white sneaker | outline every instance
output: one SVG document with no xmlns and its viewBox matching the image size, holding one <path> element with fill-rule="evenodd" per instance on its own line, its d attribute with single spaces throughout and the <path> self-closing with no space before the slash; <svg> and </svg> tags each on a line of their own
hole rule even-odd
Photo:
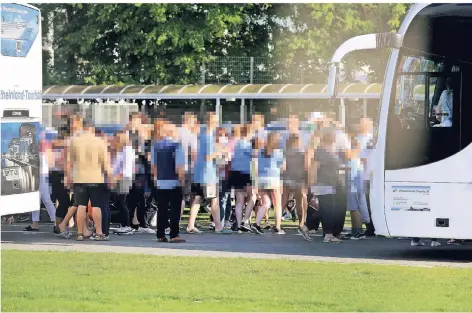
<svg viewBox="0 0 472 313">
<path fill-rule="evenodd" d="M 411 241 L 411 246 L 424 246 L 425 244 L 421 241 L 417 242 L 413 241 Z"/>
<path fill-rule="evenodd" d="M 152 230 L 154 229 L 149 228 L 145 228 L 139 227 L 138 232 L 143 233 L 152 234 L 156 234 L 156 231 Z"/>
<path fill-rule="evenodd" d="M 121 227 L 117 229 L 114 232 L 119 234 L 124 233 L 126 233 L 131 232 L 131 228 L 129 227 Z"/>
<path fill-rule="evenodd" d="M 441 245 L 441 243 L 437 241 L 431 241 L 431 247 L 440 247 Z"/>
<path fill-rule="evenodd" d="M 156 227 L 157 225 L 157 215 L 156 213 L 151 221 L 151 226 Z"/>
</svg>

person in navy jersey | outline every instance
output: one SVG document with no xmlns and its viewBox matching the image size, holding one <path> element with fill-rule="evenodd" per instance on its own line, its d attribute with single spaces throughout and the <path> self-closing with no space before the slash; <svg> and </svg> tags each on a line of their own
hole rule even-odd
<svg viewBox="0 0 472 313">
<path fill-rule="evenodd" d="M 185 154 L 183 149 L 177 138 L 177 131 L 174 125 L 166 122 L 158 129 L 154 129 L 157 134 L 156 141 L 152 144 L 151 153 L 151 164 L 153 175 L 155 181 L 154 198 L 157 203 L 158 208 L 157 223 L 157 239 L 161 242 L 182 243 L 186 241 L 179 237 L 179 227 L 181 211 L 182 190 L 185 180 Z M 170 225 L 170 240 L 166 237 L 165 231 Z"/>
</svg>

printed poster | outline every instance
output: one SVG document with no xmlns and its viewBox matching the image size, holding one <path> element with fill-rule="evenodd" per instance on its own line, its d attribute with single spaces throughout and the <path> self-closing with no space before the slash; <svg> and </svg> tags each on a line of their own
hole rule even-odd
<svg viewBox="0 0 472 313">
<path fill-rule="evenodd" d="M 40 14 L 37 10 L 18 4 L 9 4 L 5 3 L 1 5 L 1 53 L 3 56 L 14 57 L 26 57 L 34 42 L 38 37 L 40 22 Z"/>
<path fill-rule="evenodd" d="M 431 190 L 431 186 L 392 186 L 391 189 L 392 202 L 391 209 L 393 211 L 413 211 L 422 212 L 427 211 L 427 212 L 431 211 L 430 204 Z"/>
<path fill-rule="evenodd" d="M 40 126 L 39 122 L 30 123 L 24 122 L 1 123 L 1 165 L 0 169 L 1 173 L 1 196 L 34 192 L 39 190 L 39 175 L 40 165 L 39 146 Z"/>
</svg>

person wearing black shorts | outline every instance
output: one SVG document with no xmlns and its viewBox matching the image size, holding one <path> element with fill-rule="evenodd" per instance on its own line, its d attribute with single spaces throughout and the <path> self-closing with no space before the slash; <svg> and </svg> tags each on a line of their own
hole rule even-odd
<svg viewBox="0 0 472 313">
<path fill-rule="evenodd" d="M 241 138 L 235 143 L 234 151 L 229 174 L 228 184 L 230 188 L 235 190 L 236 203 L 235 210 L 236 223 L 232 227 L 233 231 L 249 232 L 251 231 L 249 223 L 243 223 L 243 208 L 247 200 L 246 212 L 252 212 L 256 201 L 256 195 L 253 193 L 250 173 L 252 159 L 253 149 L 250 139 L 250 134 L 248 126 L 244 125 L 241 129 Z"/>
<path fill-rule="evenodd" d="M 105 240 L 109 239 L 102 233 L 102 214 L 101 210 L 105 207 L 107 194 L 105 183 L 105 172 L 109 182 L 113 183 L 113 179 L 107 145 L 105 141 L 95 135 L 93 127 L 86 125 L 84 129 L 83 133 L 73 138 L 70 143 L 70 146 L 67 152 L 67 161 L 70 163 L 73 175 L 72 179 L 75 201 L 78 206 L 77 215 L 77 240 L 84 240 L 84 238 L 92 235 L 86 224 L 86 211 L 90 200 L 92 208 L 92 216 L 95 222 L 96 235 L 92 238 L 96 240 Z"/>
</svg>

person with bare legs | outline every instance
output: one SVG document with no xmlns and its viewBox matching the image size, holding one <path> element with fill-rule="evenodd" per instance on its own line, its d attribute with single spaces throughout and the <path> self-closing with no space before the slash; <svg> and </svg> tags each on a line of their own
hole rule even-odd
<svg viewBox="0 0 472 313">
<path fill-rule="evenodd" d="M 309 231 L 305 224 L 306 207 L 305 205 L 304 196 L 306 196 L 306 187 L 307 155 L 301 148 L 301 140 L 298 134 L 292 134 L 288 139 L 286 145 L 286 152 L 285 154 L 287 162 L 287 167 L 284 173 L 284 178 L 283 183 L 284 187 L 282 200 L 283 198 L 285 200 L 281 203 L 286 203 L 290 194 L 294 195 L 299 223 L 298 233 L 302 235 L 305 240 L 310 241 L 313 239 L 309 236 Z M 306 166 L 302 166 L 303 163 Z"/>
<path fill-rule="evenodd" d="M 257 175 L 256 180 L 256 184 L 259 194 L 261 197 L 261 206 L 257 213 L 255 223 L 251 226 L 252 231 L 258 234 L 262 234 L 263 231 L 260 225 L 262 220 L 273 202 L 274 206 L 275 216 L 275 224 L 273 231 L 278 234 L 285 234 L 285 231 L 281 227 L 282 212 L 281 189 L 281 174 L 285 168 L 285 160 L 283 155 L 283 151 L 279 149 L 280 145 L 280 137 L 278 133 L 270 133 L 268 136 L 267 141 L 264 147 L 258 151 L 258 156 L 255 166 Z"/>
<path fill-rule="evenodd" d="M 67 152 L 67 162 L 71 167 L 71 173 L 75 173 L 73 177 L 68 176 L 66 181 L 70 182 L 70 178 L 72 178 L 75 201 L 78 206 L 77 213 L 77 231 L 76 240 L 81 241 L 88 236 L 88 225 L 86 225 L 86 212 L 89 201 L 91 202 L 93 218 L 95 225 L 96 235 L 90 239 L 101 241 L 109 239 L 102 233 L 102 216 L 101 209 L 105 204 L 104 194 L 108 194 L 105 191 L 105 172 L 110 183 L 114 182 L 110 165 L 110 157 L 108 153 L 107 146 L 104 140 L 96 136 L 94 129 L 91 125 L 84 125 L 84 129 L 83 133 L 73 138 L 70 142 L 70 146 Z"/>
<path fill-rule="evenodd" d="M 256 200 L 256 195 L 252 193 L 250 170 L 251 172 L 252 150 L 252 145 L 250 141 L 250 137 L 249 126 L 243 125 L 241 128 L 241 138 L 237 141 L 235 145 L 233 158 L 231 163 L 231 167 L 229 175 L 229 187 L 235 190 L 236 203 L 235 208 L 235 213 L 236 221 L 232 228 L 233 231 L 238 232 L 246 232 L 250 231 L 250 225 L 243 223 L 243 209 L 247 198 L 248 205 L 246 210 L 252 212 L 252 209 Z"/>
<path fill-rule="evenodd" d="M 191 190 L 195 197 L 191 207 L 190 217 L 187 229 L 187 233 L 192 234 L 198 234 L 203 233 L 195 227 L 195 223 L 198 212 L 200 208 L 201 201 L 205 198 L 210 199 L 211 203 L 210 205 L 214 223 L 215 223 L 215 233 L 219 233 L 223 234 L 228 233 L 221 222 L 220 213 L 218 202 L 218 181 L 216 164 L 215 160 L 221 157 L 220 153 L 216 151 L 216 136 L 215 132 L 218 124 L 218 116 L 213 112 L 207 112 L 206 125 L 202 126 L 199 137 L 197 156 L 194 168 L 193 184 Z"/>
</svg>

